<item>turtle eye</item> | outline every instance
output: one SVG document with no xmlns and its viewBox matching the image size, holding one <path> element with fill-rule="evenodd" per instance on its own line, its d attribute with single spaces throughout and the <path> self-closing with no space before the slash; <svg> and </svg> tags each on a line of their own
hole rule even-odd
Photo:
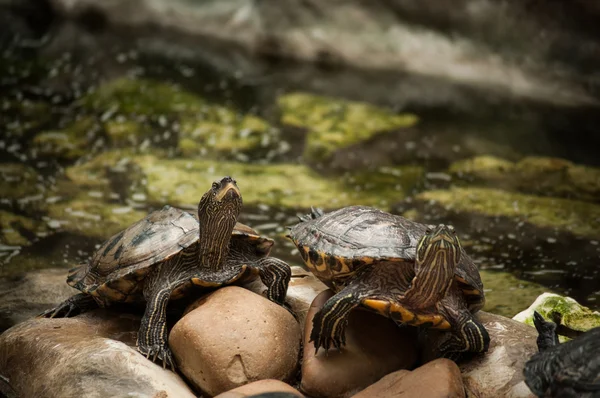
<svg viewBox="0 0 600 398">
<path fill-rule="evenodd" d="M 219 185 L 217 182 L 213 182 L 212 184 L 212 188 L 215 189 L 216 189 L 220 186 Z"/>
<path fill-rule="evenodd" d="M 435 226 L 433 225 L 428 225 L 426 230 L 426 234 L 430 234 L 435 228 Z"/>
<path fill-rule="evenodd" d="M 456 234 L 455 228 L 451 225 L 448 225 L 447 227 L 449 231 L 453 233 L 454 234 Z"/>
</svg>

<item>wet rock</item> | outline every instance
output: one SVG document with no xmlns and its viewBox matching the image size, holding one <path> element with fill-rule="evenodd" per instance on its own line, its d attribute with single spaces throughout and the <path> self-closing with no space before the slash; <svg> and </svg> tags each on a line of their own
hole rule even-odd
<svg viewBox="0 0 600 398">
<path fill-rule="evenodd" d="M 186 314 L 173 328 L 169 337 L 169 343 L 181 372 L 199 389 L 209 395 L 213 396 L 254 381 L 265 379 L 290 380 L 296 372 L 301 334 L 299 325 L 287 310 L 254 293 L 240 287 L 231 286 L 222 288 L 191 305 L 196 308 Z"/>
<path fill-rule="evenodd" d="M 416 328 L 400 328 L 391 320 L 371 312 L 356 310 L 351 313 L 346 332 L 346 347 L 341 351 L 332 348 L 327 354 L 322 348 L 316 356 L 313 343 L 308 341 L 312 327 L 312 319 L 316 313 L 333 293 L 328 289 L 317 296 L 310 308 L 305 322 L 301 390 L 310 397 L 348 397 L 372 384 L 388 373 L 401 369 L 410 369 L 417 361 L 417 345 Z"/>
<path fill-rule="evenodd" d="M 76 186 L 97 191 L 108 190 L 112 183 L 110 172 L 116 165 L 121 167 L 127 172 L 119 173 L 119 177 L 131 178 L 131 185 L 138 184 L 150 201 L 174 205 L 197 204 L 201 192 L 217 178 L 223 175 L 230 175 L 236 178 L 242 190 L 246 187 L 253 187 L 243 191 L 244 203 L 249 205 L 266 204 L 272 206 L 299 208 L 310 208 L 310 206 L 321 206 L 325 208 L 341 207 L 358 203 L 377 206 L 385 209 L 414 188 L 423 174 L 423 168 L 413 166 L 385 168 L 371 174 L 363 171 L 325 178 L 307 166 L 288 163 L 266 164 L 250 164 L 222 161 L 218 162 L 202 159 L 171 159 L 150 155 L 136 155 L 126 151 L 114 150 L 101 154 L 86 164 L 71 167 L 67 169 L 66 174 Z M 365 181 L 362 186 L 356 187 L 357 182 Z"/>
<path fill-rule="evenodd" d="M 142 144 L 144 140 L 148 139 L 152 136 L 152 132 L 149 126 L 136 120 L 131 120 L 123 118 L 116 118 L 113 120 L 109 120 L 103 123 L 103 127 L 106 134 L 110 140 L 110 146 L 119 148 L 126 147 L 130 147 Z"/>
<path fill-rule="evenodd" d="M 546 287 L 536 283 L 520 279 L 508 272 L 489 270 L 479 270 L 485 289 L 485 295 L 486 301 L 484 310 L 501 316 L 511 317 L 526 308 L 541 294 L 548 291 Z"/>
<path fill-rule="evenodd" d="M 236 388 L 218 395 L 214 398 L 232 398 L 255 397 L 265 393 L 287 393 L 286 397 L 303 397 L 302 394 L 289 385 L 281 381 L 272 379 L 266 379 L 253 382 Z"/>
<path fill-rule="evenodd" d="M 0 245 L 11 246 L 27 246 L 40 237 L 47 236 L 49 233 L 49 229 L 46 223 L 26 217 L 18 215 L 0 209 Z"/>
<path fill-rule="evenodd" d="M 533 318 L 534 311 L 540 313 L 545 319 L 552 320 L 554 311 L 561 315 L 561 324 L 575 330 L 584 331 L 600 326 L 600 312 L 592 310 L 580 304 L 575 300 L 571 298 L 552 293 L 543 293 L 532 303 L 530 307 L 524 310 L 513 317 L 514 320 L 521 322 L 534 327 Z M 569 339 L 559 335 L 559 340 L 562 342 Z"/>
<path fill-rule="evenodd" d="M 72 318 L 48 319 L 31 319 L 13 327 L 0 336 L 0 373 L 8 378 L 12 386 L 21 397 L 62 397 L 67 398 L 101 396 L 121 396 L 126 393 L 140 397 L 196 397 L 182 379 L 173 372 L 153 363 L 137 352 L 134 346 L 140 317 L 101 310 L 97 310 Z"/>
<path fill-rule="evenodd" d="M 89 117 L 84 117 L 74 122 L 66 128 L 62 130 L 50 131 L 41 132 L 35 136 L 31 142 L 31 151 L 35 156 L 52 157 L 68 160 L 76 159 L 82 156 L 88 152 L 90 148 L 90 144 L 98 137 L 99 128 L 94 119 Z"/>
<path fill-rule="evenodd" d="M 454 362 L 446 359 L 437 359 L 422 366 L 412 371 L 404 370 L 397 371 L 387 375 L 372 385 L 352 397 L 355 398 L 372 398 L 421 397 L 458 398 L 465 397 L 465 392 L 461 376 L 460 370 Z"/>
<path fill-rule="evenodd" d="M 4 278 L 0 280 L 0 332 L 5 330 L 20 322 L 27 320 L 56 305 L 79 291 L 66 284 L 67 273 L 67 269 L 58 268 L 56 269 L 48 269 L 30 272 L 15 278 Z"/>
<path fill-rule="evenodd" d="M 2 163 L 0 166 L 0 190 L 2 193 L 2 198 L 0 198 L 0 202 L 6 204 L 12 204 L 15 202 L 20 202 L 25 205 L 28 201 L 25 199 L 30 198 L 36 202 L 41 201 L 41 195 L 44 189 L 41 183 L 42 179 L 38 174 L 36 170 L 24 164 L 18 163 Z M 39 195 L 40 199 L 32 198 Z"/>
<path fill-rule="evenodd" d="M 517 398 L 525 397 L 534 398 L 527 388 L 523 389 L 524 377 L 522 371 L 525 364 L 533 354 L 538 351 L 536 342 L 537 332 L 534 328 L 508 318 L 479 310 L 476 316 L 487 329 L 491 339 L 488 353 L 477 355 L 470 359 L 464 359 L 459 364 L 465 388 L 469 397 L 480 398 L 510 397 Z M 434 359 L 435 352 L 431 350 L 445 337 L 443 332 L 428 330 L 421 359 L 424 363 Z"/>
<path fill-rule="evenodd" d="M 377 134 L 386 131 L 413 126 L 418 122 L 417 116 L 410 114 L 397 114 L 389 110 L 364 103 L 354 102 L 318 96 L 306 93 L 291 93 L 277 98 L 282 114 L 281 119 L 282 123 L 298 127 L 308 128 L 304 156 L 308 161 L 320 161 L 327 160 L 335 151 L 354 144 L 368 140 Z"/>
<path fill-rule="evenodd" d="M 61 200 L 48 206 L 48 213 L 49 221 L 56 225 L 56 229 L 80 234 L 85 236 L 103 240 L 124 229 L 146 216 L 147 212 L 128 205 L 118 204 L 103 201 L 90 195 L 90 192 L 82 192 L 75 197 L 67 200 Z"/>
<path fill-rule="evenodd" d="M 600 198 L 600 169 L 584 166 L 576 165 L 569 161 L 557 158 L 539 157 L 526 157 L 518 162 L 514 162 L 491 156 L 480 156 L 456 162 L 450 167 L 449 172 L 457 178 L 511 190 L 547 196 L 567 197 L 598 202 Z"/>
</svg>

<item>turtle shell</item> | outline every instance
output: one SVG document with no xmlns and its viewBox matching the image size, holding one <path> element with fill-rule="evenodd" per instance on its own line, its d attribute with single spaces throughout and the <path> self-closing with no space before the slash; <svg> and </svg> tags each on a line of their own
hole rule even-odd
<svg viewBox="0 0 600 398">
<path fill-rule="evenodd" d="M 401 267 L 405 262 L 414 263 L 418 243 L 427 230 L 427 226 L 371 207 L 361 206 L 346 207 L 300 222 L 290 229 L 289 236 L 297 247 L 305 263 L 317 277 L 334 290 L 364 266 L 383 261 L 397 262 Z M 484 303 L 483 286 L 478 269 L 469 256 L 462 250 L 461 259 L 455 274 L 456 282 L 462 291 L 470 309 L 474 311 L 481 309 Z"/>
<path fill-rule="evenodd" d="M 138 300 L 144 286 L 141 282 L 153 266 L 170 258 L 198 242 L 199 220 L 189 212 L 167 205 L 106 240 L 89 261 L 70 270 L 67 283 L 83 292 L 109 301 L 130 302 Z M 252 248 L 252 252 L 261 257 L 268 255 L 273 244 L 272 240 L 261 236 L 253 229 L 241 223 L 236 223 L 229 246 L 239 248 L 245 246 Z"/>
</svg>

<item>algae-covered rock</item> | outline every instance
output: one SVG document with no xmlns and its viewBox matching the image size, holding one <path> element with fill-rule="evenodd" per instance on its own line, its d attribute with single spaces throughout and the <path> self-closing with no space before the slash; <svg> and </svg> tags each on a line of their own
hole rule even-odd
<svg viewBox="0 0 600 398">
<path fill-rule="evenodd" d="M 561 323 L 572 329 L 586 331 L 592 328 L 600 326 L 600 312 L 592 310 L 580 304 L 575 300 L 571 298 L 552 293 L 543 293 L 526 309 L 514 316 L 513 319 L 527 324 L 534 327 L 533 318 L 533 314 L 535 310 L 547 319 L 553 319 L 552 313 L 557 312 L 561 314 L 562 318 Z"/>
<path fill-rule="evenodd" d="M 45 236 L 48 234 L 49 230 L 44 222 L 39 221 L 2 210 L 0 210 L 0 245 L 15 246 L 29 246 L 36 238 Z"/>
<path fill-rule="evenodd" d="M 89 149 L 90 144 L 97 138 L 100 128 L 94 118 L 89 117 L 85 117 L 71 123 L 67 128 L 62 130 L 50 131 L 45 131 L 38 134 L 34 137 L 31 143 L 31 148 L 32 152 L 39 156 L 55 157 L 68 160 L 76 159 L 84 155 Z"/>
<path fill-rule="evenodd" d="M 48 212 L 49 222 L 57 226 L 58 229 L 75 233 L 102 240 L 126 228 L 147 215 L 147 211 L 139 210 L 127 205 L 111 203 L 107 202 L 95 197 L 96 195 L 91 196 L 86 192 L 81 192 L 76 197 L 54 203 L 48 206 Z"/>
<path fill-rule="evenodd" d="M 447 210 L 457 213 L 471 213 L 489 217 L 505 217 L 532 224 L 538 227 L 555 229 L 590 238 L 600 238 L 600 205 L 581 201 L 537 196 L 504 191 L 499 189 L 469 187 L 471 188 L 454 187 L 447 190 L 436 190 L 423 192 L 415 196 L 415 200 L 442 206 Z"/>
<path fill-rule="evenodd" d="M 384 168 L 371 172 L 364 171 L 327 178 L 318 174 L 304 165 L 292 164 L 275 164 L 265 165 L 195 159 L 166 159 L 151 155 L 137 155 L 122 151 L 109 151 L 98 156 L 87 163 L 68 168 L 66 174 L 75 184 L 87 189 L 102 191 L 114 186 L 109 173 L 116 167 L 128 169 L 124 177 L 134 178 L 127 183 L 133 186 L 137 183 L 139 187 L 144 189 L 149 201 L 156 203 L 168 203 L 172 205 L 196 204 L 202 195 L 214 180 L 225 175 L 231 175 L 236 179 L 243 193 L 244 203 L 250 205 L 265 204 L 293 208 L 307 208 L 314 206 L 333 208 L 354 204 L 374 205 L 385 209 L 411 191 L 421 179 L 424 171 L 421 167 L 410 166 L 393 168 Z"/>
<path fill-rule="evenodd" d="M 564 159 L 544 157 L 526 157 L 518 162 L 514 162 L 491 156 L 479 156 L 454 163 L 449 169 L 450 173 L 459 178 L 513 190 L 549 196 L 555 196 L 575 198 L 585 200 L 596 201 L 600 200 L 600 169 L 586 166 L 576 165 Z"/>
<path fill-rule="evenodd" d="M 529 306 L 532 301 L 541 294 L 548 291 L 548 288 L 533 282 L 522 280 L 507 272 L 501 272 L 489 270 L 480 270 L 480 273 L 484 287 L 486 302 L 484 310 L 496 314 L 511 317 Z"/>
<path fill-rule="evenodd" d="M 6 203 L 40 194 L 44 189 L 39 176 L 36 170 L 24 164 L 18 163 L 0 163 L 0 192 L 2 192 L 0 199 L 1 203 Z"/>
<path fill-rule="evenodd" d="M 303 93 L 289 93 L 278 98 L 278 104 L 282 111 L 281 121 L 285 124 L 308 129 L 304 156 L 308 159 L 317 161 L 326 159 L 337 150 L 368 139 L 381 132 L 412 126 L 416 124 L 419 119 L 413 114 L 397 114 L 389 110 L 364 103 L 355 102 Z"/>
</svg>

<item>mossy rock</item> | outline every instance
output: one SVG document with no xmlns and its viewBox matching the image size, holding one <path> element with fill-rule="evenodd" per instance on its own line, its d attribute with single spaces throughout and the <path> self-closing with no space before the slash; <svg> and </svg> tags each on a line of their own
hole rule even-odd
<svg viewBox="0 0 600 398">
<path fill-rule="evenodd" d="M 46 223 L 12 213 L 0 209 L 0 244 L 8 246 L 29 246 L 36 238 L 47 236 L 50 231 Z"/>
<path fill-rule="evenodd" d="M 67 128 L 61 130 L 40 132 L 32 139 L 31 146 L 31 150 L 38 156 L 59 158 L 66 160 L 74 160 L 84 155 L 89 151 L 90 145 L 99 135 L 100 127 L 94 118 L 87 116 L 71 123 Z"/>
<path fill-rule="evenodd" d="M 265 204 L 275 206 L 306 209 L 315 206 L 334 208 L 355 204 L 373 205 L 384 209 L 406 196 L 406 192 L 412 192 L 422 178 L 424 170 L 417 166 L 386 168 L 370 172 L 365 171 L 341 176 L 324 177 L 304 165 L 292 164 L 275 164 L 263 165 L 199 159 L 167 159 L 152 155 L 136 155 L 126 151 L 115 150 L 103 153 L 87 163 L 68 168 L 65 173 L 72 183 L 82 189 L 109 193 L 116 183 L 109 173 L 116 168 L 127 170 L 116 177 L 126 180 L 123 184 L 142 187 L 150 202 L 159 204 L 184 205 L 196 204 L 214 180 L 229 174 L 238 181 L 245 203 L 249 205 Z"/>
<path fill-rule="evenodd" d="M 426 191 L 414 196 L 417 201 L 443 206 L 446 210 L 458 213 L 472 213 L 489 217 L 505 217 L 525 222 L 541 228 L 551 228 L 581 236 L 596 239 L 600 237 L 600 205 L 582 201 L 556 198 L 542 197 L 489 188 L 463 187 L 452 187 L 451 189 Z"/>
<path fill-rule="evenodd" d="M 39 194 L 45 189 L 36 170 L 24 164 L 18 163 L 0 163 L 0 192 L 2 192 L 2 202 L 11 201 L 15 201 Z"/>
<path fill-rule="evenodd" d="M 561 323 L 572 329 L 582 331 L 586 331 L 592 328 L 600 326 L 600 312 L 592 310 L 580 304 L 575 300 L 571 298 L 552 293 L 543 293 L 526 309 L 514 316 L 513 319 L 527 324 L 534 327 L 533 318 L 533 314 L 535 310 L 548 320 L 553 320 L 552 313 L 557 312 L 561 314 L 562 318 Z"/>
<path fill-rule="evenodd" d="M 518 162 L 514 162 L 491 156 L 480 156 L 462 160 L 451 165 L 449 172 L 456 177 L 470 181 L 489 184 L 512 190 L 549 196 L 556 196 L 574 198 L 596 202 L 600 200 L 600 169 L 591 167 L 576 165 L 564 159 L 544 157 L 526 157 Z"/>
<path fill-rule="evenodd" d="M 96 195 L 92 196 L 85 192 L 81 192 L 74 198 L 54 203 L 48 206 L 48 212 L 49 222 L 59 225 L 58 230 L 65 231 L 103 240 L 120 231 L 146 216 L 147 212 L 143 210 L 136 209 L 130 206 L 108 202 L 96 197 Z"/>
<path fill-rule="evenodd" d="M 305 93 L 291 93 L 279 97 L 277 101 L 282 113 L 281 122 L 285 124 L 308 129 L 304 157 L 311 161 L 322 161 L 328 159 L 335 151 L 369 139 L 379 133 L 396 129 L 409 127 L 415 125 L 419 120 L 414 114 L 397 114 L 389 110 L 365 103 L 349 101 Z"/>
<path fill-rule="evenodd" d="M 526 281 L 519 279 L 512 274 L 507 272 L 501 272 L 489 270 L 480 270 L 482 280 L 486 299 L 484 310 L 493 313 L 509 317 L 513 316 L 529 306 L 532 301 L 541 294 L 549 290 L 545 287 L 533 282 Z"/>
</svg>

